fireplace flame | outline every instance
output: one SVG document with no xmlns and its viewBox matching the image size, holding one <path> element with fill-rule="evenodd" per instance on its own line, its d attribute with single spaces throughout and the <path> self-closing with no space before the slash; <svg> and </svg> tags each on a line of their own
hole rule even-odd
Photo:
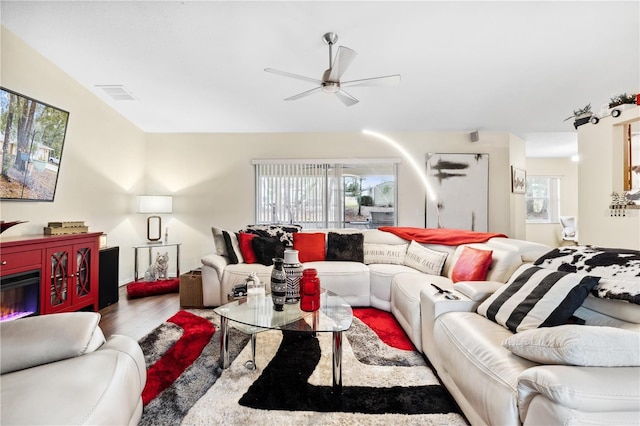
<svg viewBox="0 0 640 426">
<path fill-rule="evenodd" d="M 25 310 L 24 303 L 24 288 L 16 288 L 14 289 L 3 290 L 1 294 L 0 307 L 0 322 L 18 319 L 34 314 L 32 311 Z"/>
</svg>

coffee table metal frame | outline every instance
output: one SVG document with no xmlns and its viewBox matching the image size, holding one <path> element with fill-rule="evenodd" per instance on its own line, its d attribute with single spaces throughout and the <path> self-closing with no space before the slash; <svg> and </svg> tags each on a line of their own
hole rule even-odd
<svg viewBox="0 0 640 426">
<path fill-rule="evenodd" d="M 342 390 L 342 332 L 350 328 L 353 317 L 352 307 L 339 296 L 331 291 L 323 290 L 321 297 L 320 310 L 313 312 L 301 311 L 299 303 L 293 304 L 286 304 L 283 311 L 275 311 L 270 295 L 258 297 L 250 307 L 246 299 L 237 300 L 215 308 L 214 312 L 221 317 L 220 350 L 220 361 L 222 369 L 229 368 L 229 320 L 237 324 L 233 326 L 246 334 L 251 334 L 251 340 L 252 360 L 246 363 L 255 368 L 256 333 L 270 329 L 315 333 L 322 332 L 332 332 L 332 348 L 333 392 L 339 394 Z"/>
</svg>

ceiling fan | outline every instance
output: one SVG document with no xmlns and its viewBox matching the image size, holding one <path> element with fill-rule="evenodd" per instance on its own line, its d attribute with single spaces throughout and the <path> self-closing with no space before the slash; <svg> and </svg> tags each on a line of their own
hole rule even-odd
<svg viewBox="0 0 640 426">
<path fill-rule="evenodd" d="M 270 68 L 265 69 L 266 72 L 277 74 L 310 82 L 318 85 L 315 88 L 284 99 L 286 101 L 296 100 L 313 94 L 321 92 L 333 94 L 347 106 L 352 106 L 360 101 L 343 90 L 344 87 L 367 86 L 391 85 L 398 84 L 401 78 L 399 74 L 347 81 L 340 81 L 340 79 L 351 63 L 357 54 L 354 50 L 341 46 L 338 49 L 334 59 L 332 55 L 332 47 L 337 42 L 338 38 L 337 34 L 328 31 L 322 38 L 325 43 L 329 45 L 329 68 L 323 72 L 322 79 L 312 78 Z"/>
</svg>

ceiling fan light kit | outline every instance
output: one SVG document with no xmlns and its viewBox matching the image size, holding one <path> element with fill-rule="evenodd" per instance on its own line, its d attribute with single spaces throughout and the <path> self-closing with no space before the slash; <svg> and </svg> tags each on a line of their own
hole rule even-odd
<svg viewBox="0 0 640 426">
<path fill-rule="evenodd" d="M 306 81 L 316 84 L 316 87 L 301 93 L 285 98 L 285 101 L 296 100 L 317 93 L 321 92 L 334 95 L 347 106 L 351 106 L 359 102 L 356 98 L 344 91 L 343 87 L 365 86 L 388 85 L 392 85 L 399 84 L 401 78 L 399 74 L 354 80 L 341 82 L 341 77 L 350 65 L 357 53 L 351 49 L 343 46 L 339 46 L 334 59 L 332 47 L 338 41 L 338 35 L 332 32 L 328 32 L 323 35 L 322 39 L 329 47 L 329 68 L 323 72 L 322 79 L 316 79 L 270 68 L 266 68 L 264 71 L 284 76 Z"/>
</svg>

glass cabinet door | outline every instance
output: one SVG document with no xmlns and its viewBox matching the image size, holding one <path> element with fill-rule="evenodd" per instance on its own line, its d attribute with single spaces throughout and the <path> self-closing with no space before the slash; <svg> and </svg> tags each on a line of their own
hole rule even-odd
<svg viewBox="0 0 640 426">
<path fill-rule="evenodd" d="M 70 278 L 69 273 L 69 254 L 68 250 L 60 249 L 53 249 L 48 252 L 50 271 L 48 275 L 50 281 L 48 289 L 49 291 L 45 300 L 51 309 L 63 307 L 70 303 L 70 295 L 68 291 Z"/>
<path fill-rule="evenodd" d="M 79 298 L 91 295 L 91 260 L 92 250 L 88 247 L 80 247 L 75 250 L 76 256 L 76 271 L 75 276 L 76 280 L 75 291 L 75 296 Z"/>
</svg>

